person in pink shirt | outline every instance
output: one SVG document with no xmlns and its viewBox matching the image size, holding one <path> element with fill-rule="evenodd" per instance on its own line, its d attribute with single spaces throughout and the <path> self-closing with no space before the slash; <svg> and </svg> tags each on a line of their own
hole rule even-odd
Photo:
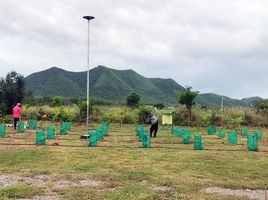
<svg viewBox="0 0 268 200">
<path fill-rule="evenodd" d="M 21 121 L 21 104 L 19 103 L 18 102 L 14 108 L 13 107 L 13 112 L 14 126 L 14 130 L 16 130 L 17 122 L 20 121 Z"/>
</svg>

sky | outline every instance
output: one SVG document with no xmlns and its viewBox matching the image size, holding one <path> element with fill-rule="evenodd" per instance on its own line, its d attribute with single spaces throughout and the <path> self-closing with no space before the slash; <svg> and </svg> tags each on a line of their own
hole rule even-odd
<svg viewBox="0 0 268 200">
<path fill-rule="evenodd" d="M 238 99 L 255 96 L 268 98 L 268 1 L 262 0 L 151 0 L 48 0 L 44 1 L 32 0 L 0 0 L 0 76 L 5 77 L 8 72 L 14 70 L 24 76 L 56 66 L 69 71 L 79 72 L 87 70 L 87 21 L 81 17 L 88 15 L 96 17 L 90 23 L 90 69 L 100 65 L 119 70 L 132 69 L 143 76 L 151 78 L 171 78 L 183 86 L 189 86 L 202 93 L 215 93 Z"/>
</svg>

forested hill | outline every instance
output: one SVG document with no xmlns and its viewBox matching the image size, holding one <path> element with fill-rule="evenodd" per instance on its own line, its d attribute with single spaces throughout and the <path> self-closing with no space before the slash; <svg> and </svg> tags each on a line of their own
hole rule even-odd
<svg viewBox="0 0 268 200">
<path fill-rule="evenodd" d="M 135 92 L 139 94 L 143 103 L 150 104 L 162 103 L 166 105 L 175 105 L 178 101 L 177 93 L 185 89 L 172 79 L 151 78 L 147 78 L 139 74 L 132 70 L 119 70 L 111 69 L 103 66 L 99 66 L 90 70 L 90 95 L 106 101 L 119 102 L 125 102 L 126 98 L 131 92 Z M 77 97 L 86 97 L 86 89 L 87 75 L 86 71 L 82 72 L 71 72 L 53 66 L 52 68 L 32 74 L 25 78 L 27 89 L 33 92 L 34 96 L 47 96 L 49 97 L 54 96 Z M 218 107 L 222 104 L 221 103 L 222 96 L 211 93 L 207 93 L 205 94 L 200 94 L 197 99 L 198 105 Z M 223 97 L 224 101 L 224 106 L 232 107 L 241 106 L 248 106 L 254 104 L 260 97 L 254 97 L 240 100 L 227 97 Z"/>
<path fill-rule="evenodd" d="M 177 101 L 177 93 L 185 88 L 183 87 L 171 79 L 151 78 L 147 78 L 139 74 L 132 70 L 118 70 L 112 69 L 102 66 L 96 67 L 89 71 L 90 77 L 90 95 L 108 101 L 125 102 L 126 98 L 131 92 L 135 92 L 139 94 L 143 103 L 154 103 L 175 104 Z M 78 97 L 86 97 L 86 71 L 82 72 L 70 72 L 53 66 L 52 68 L 32 74 L 25 78 L 27 89 L 31 90 L 35 96 L 55 96 Z"/>
</svg>

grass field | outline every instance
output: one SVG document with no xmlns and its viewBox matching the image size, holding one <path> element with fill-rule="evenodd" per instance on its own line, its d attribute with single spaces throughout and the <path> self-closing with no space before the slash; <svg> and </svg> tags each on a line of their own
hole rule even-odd
<svg viewBox="0 0 268 200">
<path fill-rule="evenodd" d="M 191 128 L 191 142 L 195 133 L 203 134 L 203 141 L 204 150 L 198 151 L 193 149 L 193 143 L 188 145 L 182 144 L 182 140 L 176 136 L 171 134 L 170 126 L 160 126 L 157 138 L 152 138 L 152 148 L 143 149 L 135 133 L 134 125 L 128 125 L 110 124 L 108 137 L 98 143 L 98 147 L 88 147 L 88 141 L 79 139 L 81 135 L 86 134 L 86 127 L 74 125 L 68 135 L 57 135 L 56 139 L 48 140 L 46 146 L 35 146 L 35 130 L 27 129 L 25 133 L 19 134 L 8 128 L 8 137 L 0 139 L 0 199 L 34 199 L 34 197 L 43 197 L 49 199 L 123 199 L 223 199 L 250 199 L 244 196 L 239 197 L 214 193 L 210 194 L 201 190 L 208 187 L 214 187 L 234 189 L 268 190 L 268 153 L 267 130 L 261 130 L 264 134 L 263 140 L 259 142 L 259 152 L 248 152 L 246 145 L 246 139 L 239 136 L 237 145 L 228 145 L 226 141 L 214 135 L 208 135 L 206 129 Z M 91 123 L 90 128 L 95 129 L 99 125 Z M 48 127 L 47 123 L 43 122 L 40 127 Z"/>
</svg>

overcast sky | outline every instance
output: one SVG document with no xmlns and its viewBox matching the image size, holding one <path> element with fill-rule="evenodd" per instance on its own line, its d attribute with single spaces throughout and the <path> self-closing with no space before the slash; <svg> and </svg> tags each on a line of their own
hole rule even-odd
<svg viewBox="0 0 268 200">
<path fill-rule="evenodd" d="M 268 0 L 262 0 L 133 0 L 48 0 L 44 1 L 30 0 L 0 0 L 0 76 L 4 77 L 9 71 L 14 70 L 25 76 L 55 66 L 71 71 L 86 71 L 87 55 L 87 22 L 81 17 L 88 14 L 96 17 L 90 24 L 90 68 L 102 65 L 116 69 L 131 69 L 146 77 L 172 78 L 183 86 L 191 86 L 202 93 L 211 92 L 220 94 L 235 98 L 241 98 L 255 96 L 268 97 Z"/>
</svg>

